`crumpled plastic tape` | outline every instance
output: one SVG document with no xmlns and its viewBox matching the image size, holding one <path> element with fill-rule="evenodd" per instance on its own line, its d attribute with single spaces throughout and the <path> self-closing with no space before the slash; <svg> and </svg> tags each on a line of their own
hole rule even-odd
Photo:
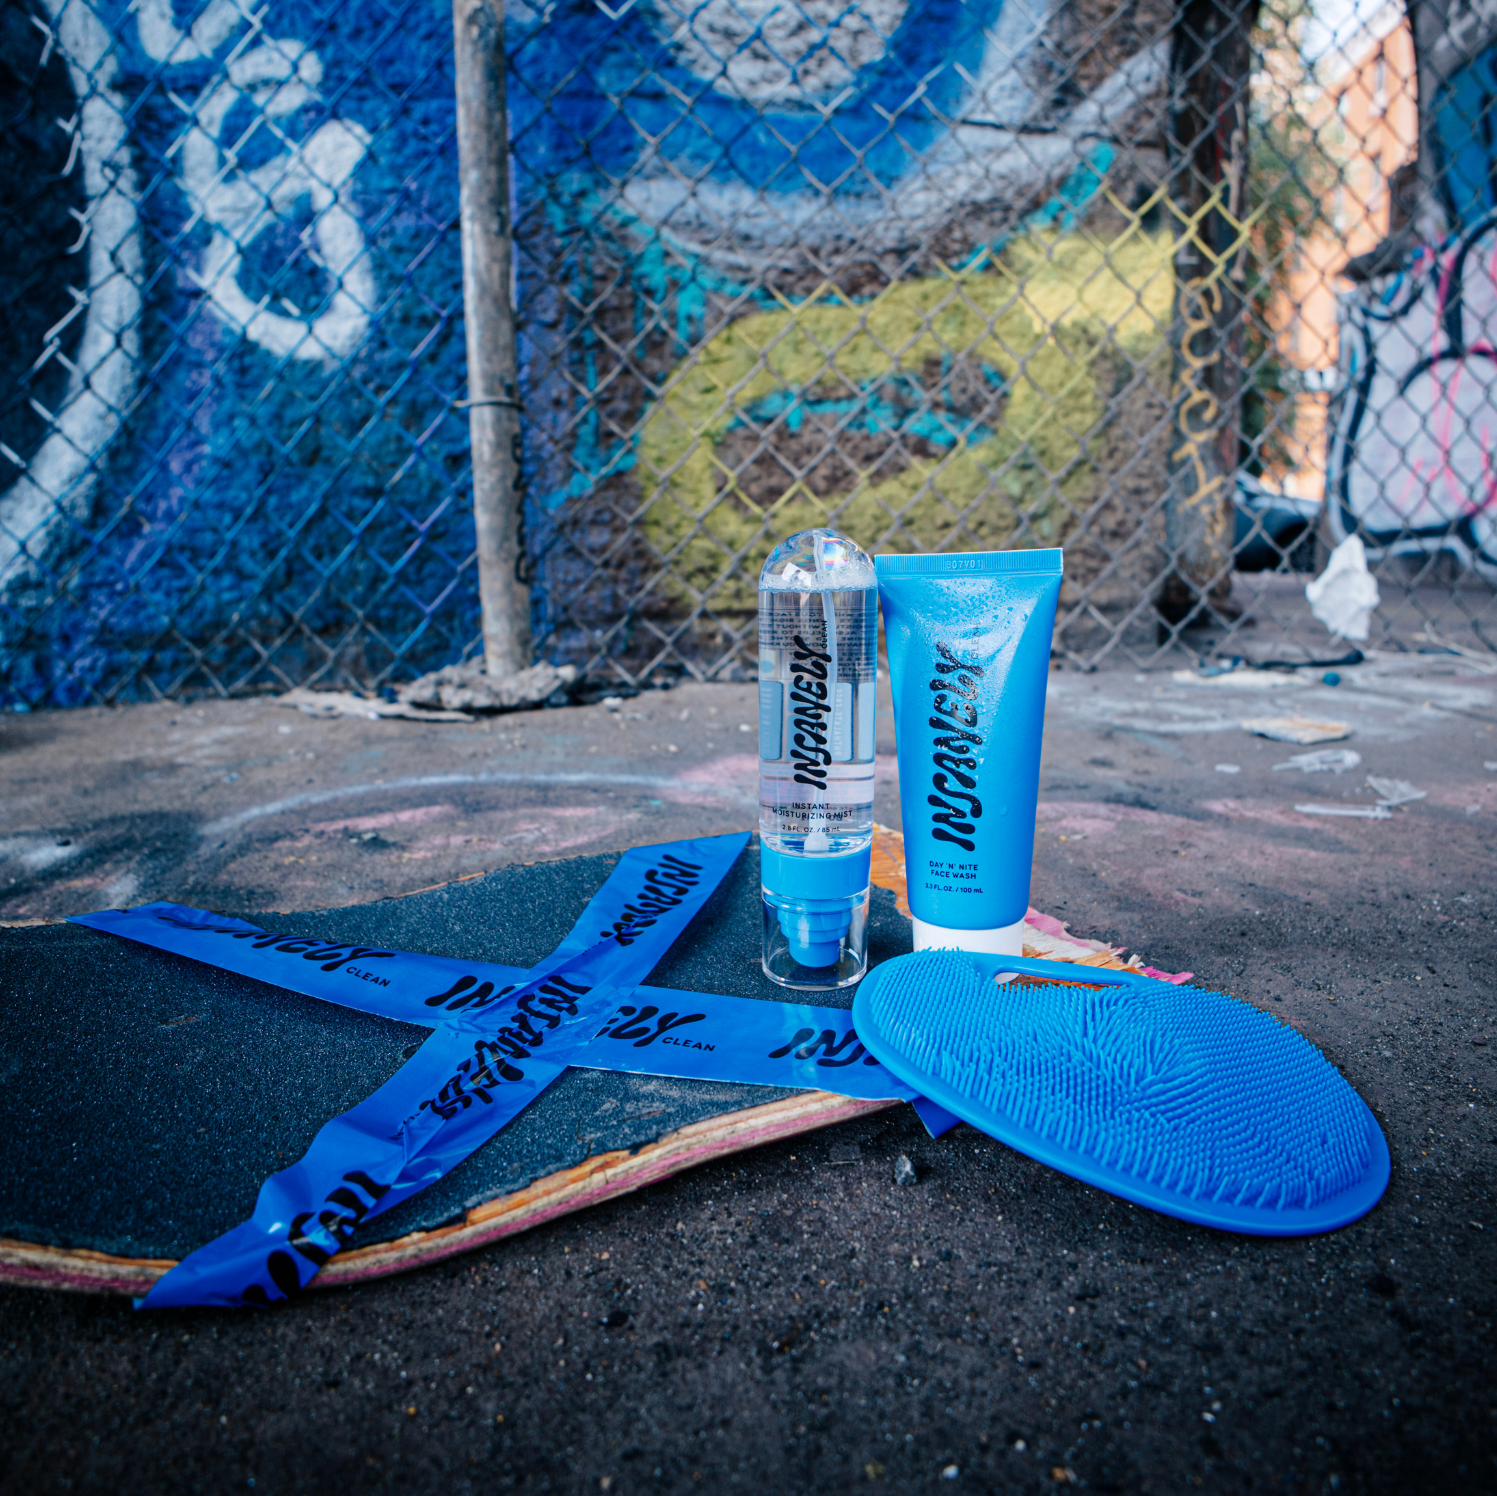
<svg viewBox="0 0 1497 1496">
<path fill-rule="evenodd" d="M 349 1006 L 439 1026 L 400 1071 L 360 1104 L 324 1125 L 301 1160 L 264 1181 L 250 1219 L 189 1255 L 156 1283 L 141 1304 L 151 1308 L 195 1304 L 266 1306 L 301 1293 L 362 1221 L 391 1208 L 448 1172 L 522 1110 L 582 1052 L 623 995 L 658 962 L 712 893 L 745 845 L 747 834 L 675 842 L 626 853 L 556 952 L 516 983 L 506 982 L 507 968 L 281 935 L 173 905 L 81 916 L 75 921 Z"/>
<path fill-rule="evenodd" d="M 344 1006 L 435 1028 L 416 1055 L 376 1093 L 324 1126 L 303 1159 L 264 1182 L 251 1219 L 193 1253 L 158 1282 L 139 1306 L 273 1304 L 300 1294 L 364 1219 L 379 1214 L 438 1179 L 485 1142 L 569 1066 L 824 1091 L 860 1098 L 910 1100 L 933 1137 L 958 1120 L 893 1076 L 858 1041 L 848 1010 L 637 986 L 708 898 L 747 842 L 741 835 L 674 843 L 627 852 L 553 955 L 530 971 L 265 930 L 248 922 L 166 903 L 75 917 L 79 923 Z"/>
</svg>

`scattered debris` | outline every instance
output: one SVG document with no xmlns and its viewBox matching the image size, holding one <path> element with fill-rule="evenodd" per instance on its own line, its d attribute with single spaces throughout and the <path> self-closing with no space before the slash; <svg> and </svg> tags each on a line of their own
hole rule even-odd
<svg viewBox="0 0 1497 1496">
<path fill-rule="evenodd" d="M 958 1466 L 954 1464 L 949 1464 L 941 1470 L 941 1478 L 948 1480 L 954 1480 L 960 1477 L 960 1470 Z"/>
<path fill-rule="evenodd" d="M 893 1173 L 896 1185 L 914 1185 L 917 1181 L 917 1173 L 913 1164 L 907 1155 L 900 1154 L 895 1161 Z"/>
<path fill-rule="evenodd" d="M 1336 749 L 1327 749 L 1293 755 L 1286 761 L 1272 766 L 1274 771 L 1297 769 L 1305 773 L 1330 772 L 1338 774 L 1361 765 L 1361 756 L 1356 750 Z"/>
<path fill-rule="evenodd" d="M 1415 632 L 1412 637 L 1416 641 L 1431 646 L 1435 650 L 1461 657 L 1480 673 L 1487 674 L 1497 673 L 1497 659 L 1491 652 L 1478 650 L 1458 644 L 1440 636 L 1432 628 L 1422 632 Z"/>
<path fill-rule="evenodd" d="M 1484 761 L 1484 768 L 1491 772 L 1497 772 L 1497 761 Z"/>
<path fill-rule="evenodd" d="M 446 666 L 398 689 L 398 701 L 417 707 L 439 707 L 451 710 L 505 711 L 533 707 L 560 697 L 556 704 L 562 704 L 579 675 L 574 665 L 555 666 L 544 662 L 505 677 L 488 677 L 482 659 Z"/>
<path fill-rule="evenodd" d="M 1466 815 L 1475 815 L 1480 813 L 1482 806 L 1479 803 L 1466 806 Z"/>
<path fill-rule="evenodd" d="M 1244 719 L 1241 724 L 1243 728 L 1255 734 L 1269 739 L 1306 745 L 1337 740 L 1350 736 L 1350 728 L 1347 724 L 1331 721 L 1322 721 L 1294 715 L 1287 716 Z"/>
<path fill-rule="evenodd" d="M 781 1355 L 790 1352 L 800 1338 L 805 1328 L 804 1322 L 798 1322 L 778 1337 L 770 1342 L 770 1350 Z"/>
<path fill-rule="evenodd" d="M 1412 802 L 1426 798 L 1428 793 L 1417 789 L 1408 781 L 1368 775 L 1365 781 L 1379 797 L 1378 802 L 1381 806 L 1389 807 Z"/>
<path fill-rule="evenodd" d="M 1278 669 L 1329 668 L 1360 665 L 1370 657 L 1360 649 L 1353 648 L 1343 654 L 1333 657 L 1313 657 L 1306 653 L 1303 658 L 1285 658 L 1259 659 L 1248 655 L 1247 663 L 1256 669 Z M 1291 655 L 1297 646 L 1285 645 L 1286 651 Z"/>
<path fill-rule="evenodd" d="M 861 1161 L 861 1151 L 857 1144 L 850 1145 L 839 1145 L 833 1146 L 830 1152 L 830 1163 L 835 1165 L 854 1164 Z"/>
<path fill-rule="evenodd" d="M 1326 671 L 1322 676 L 1322 683 L 1329 687 L 1338 687 L 1341 683 L 1341 677 L 1338 671 Z"/>
<path fill-rule="evenodd" d="M 617 712 L 621 710 L 623 705 L 623 698 L 615 695 L 602 698 L 601 705 L 610 712 Z"/>
<path fill-rule="evenodd" d="M 1301 676 L 1283 671 L 1259 669 L 1243 664 L 1233 668 L 1211 667 L 1204 671 L 1180 670 L 1171 672 L 1171 679 L 1180 684 L 1254 690 L 1270 690 L 1308 685 L 1308 681 Z"/>
<path fill-rule="evenodd" d="M 1367 567 L 1365 550 L 1361 538 L 1353 534 L 1336 546 L 1323 573 L 1306 585 L 1305 591 L 1313 615 L 1334 635 L 1350 640 L 1363 641 L 1369 636 L 1371 615 L 1380 602 L 1378 586 Z"/>
<path fill-rule="evenodd" d="M 1226 763 L 1219 763 L 1214 766 L 1215 772 L 1227 774 L 1237 774 L 1241 772 L 1241 766 L 1236 764 Z"/>
<path fill-rule="evenodd" d="M 381 699 L 363 697 L 347 691 L 316 691 L 299 687 L 274 698 L 277 705 L 296 709 L 310 716 L 321 718 L 348 716 L 374 721 L 384 718 L 400 718 L 414 720 L 473 722 L 469 714 L 454 710 L 424 710 L 401 701 L 392 702 Z"/>
<path fill-rule="evenodd" d="M 1339 817 L 1384 820 L 1392 818 L 1391 811 L 1381 804 L 1372 806 L 1334 805 L 1309 803 L 1295 805 L 1295 811 L 1302 814 Z"/>
</svg>

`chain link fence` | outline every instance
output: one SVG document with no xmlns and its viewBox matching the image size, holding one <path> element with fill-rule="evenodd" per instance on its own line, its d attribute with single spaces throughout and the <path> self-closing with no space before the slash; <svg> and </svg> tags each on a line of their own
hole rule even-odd
<svg viewBox="0 0 1497 1496">
<path fill-rule="evenodd" d="M 1376 648 L 1491 650 L 1497 570 L 1497 229 L 1492 120 L 1497 28 L 1478 0 L 1417 13 L 1365 0 L 790 0 L 560 0 L 507 12 L 508 102 L 520 354 L 526 565 L 538 653 L 608 685 L 753 676 L 756 572 L 775 540 L 808 524 L 835 524 L 873 551 L 1064 545 L 1068 561 L 1056 651 L 1079 668 L 1222 652 L 1302 659 L 1341 649 L 1310 615 L 1303 586 L 1349 534 L 1361 537 L 1381 594 L 1370 641 Z M 379 689 L 478 650 L 449 6 L 438 0 L 363 0 L 343 6 L 215 0 L 0 0 L 0 689 L 16 708 L 324 684 Z"/>
</svg>

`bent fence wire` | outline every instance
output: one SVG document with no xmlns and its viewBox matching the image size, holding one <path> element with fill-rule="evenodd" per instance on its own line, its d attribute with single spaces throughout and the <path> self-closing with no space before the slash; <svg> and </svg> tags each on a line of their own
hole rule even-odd
<svg viewBox="0 0 1497 1496">
<path fill-rule="evenodd" d="M 769 547 L 794 528 L 831 523 L 876 551 L 1064 545 L 1068 562 L 1056 650 L 1078 667 L 1221 652 L 1332 654 L 1341 648 L 1309 614 L 1303 585 L 1341 538 L 1360 535 L 1382 592 L 1370 643 L 1387 648 L 1493 648 L 1497 534 L 1491 456 L 1497 437 L 1497 199 L 1491 146 L 1496 26 L 1459 4 L 1421 11 L 1418 39 L 1396 5 L 1315 7 L 1297 0 L 703 0 L 562 0 L 507 13 L 527 546 L 539 654 L 616 683 L 753 675 L 756 573 Z M 450 9 L 443 1 L 0 0 L 0 667 L 6 704 L 15 708 L 323 684 L 378 688 L 476 651 L 479 629 L 466 417 Z"/>
</svg>

